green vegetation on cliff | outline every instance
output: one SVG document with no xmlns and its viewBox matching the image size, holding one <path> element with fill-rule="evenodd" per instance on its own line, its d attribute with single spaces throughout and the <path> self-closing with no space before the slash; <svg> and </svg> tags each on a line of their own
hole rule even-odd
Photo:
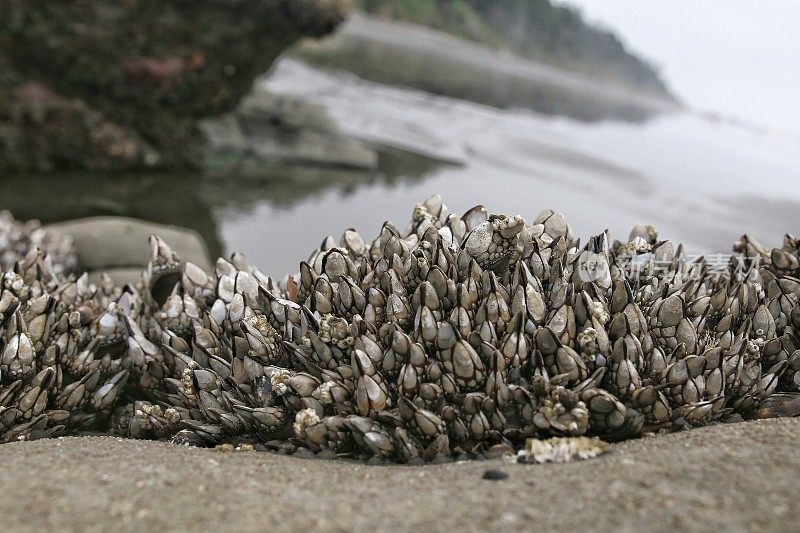
<svg viewBox="0 0 800 533">
<path fill-rule="evenodd" d="M 508 49 L 520 55 L 581 72 L 594 77 L 614 80 L 626 85 L 637 87 L 653 94 L 672 97 L 653 66 L 628 51 L 623 44 L 612 32 L 589 25 L 578 10 L 567 6 L 554 5 L 551 0 L 354 0 L 355 6 L 373 15 L 416 23 L 497 48 Z"/>
</svg>

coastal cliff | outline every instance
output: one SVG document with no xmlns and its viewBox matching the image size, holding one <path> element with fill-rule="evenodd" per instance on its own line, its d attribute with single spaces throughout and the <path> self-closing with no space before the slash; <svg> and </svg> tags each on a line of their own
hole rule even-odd
<svg viewBox="0 0 800 533">
<path fill-rule="evenodd" d="M 205 142 L 198 120 L 232 111 L 251 88 L 255 78 L 266 72 L 283 49 L 304 37 L 319 37 L 332 32 L 348 13 L 345 0 L 83 0 L 53 1 L 6 0 L 0 4 L 0 170 L 30 172 L 76 169 L 103 171 L 178 168 L 195 168 L 202 165 Z"/>
</svg>

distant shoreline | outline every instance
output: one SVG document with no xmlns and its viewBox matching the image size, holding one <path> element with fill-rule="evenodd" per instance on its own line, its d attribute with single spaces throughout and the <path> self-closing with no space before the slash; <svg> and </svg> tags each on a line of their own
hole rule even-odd
<svg viewBox="0 0 800 533">
<path fill-rule="evenodd" d="M 317 65 L 349 71 L 367 80 L 416 88 L 437 94 L 472 100 L 497 107 L 528 107 L 547 114 L 562 114 L 559 100 L 567 99 L 585 102 L 580 106 L 570 103 L 571 108 L 580 107 L 585 116 L 573 117 L 590 121 L 619 117 L 636 122 L 651 114 L 670 113 L 683 109 L 678 102 L 608 80 L 603 80 L 483 45 L 433 29 L 405 22 L 383 19 L 356 13 L 350 17 L 335 35 L 318 42 L 305 42 L 289 54 Z M 588 111 L 588 102 L 594 110 Z"/>
</svg>

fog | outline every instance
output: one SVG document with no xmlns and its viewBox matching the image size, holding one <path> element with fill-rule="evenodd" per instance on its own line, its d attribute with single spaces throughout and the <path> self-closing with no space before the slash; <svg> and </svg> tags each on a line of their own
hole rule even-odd
<svg viewBox="0 0 800 533">
<path fill-rule="evenodd" d="M 800 82 L 800 32 L 796 31 L 800 17 L 800 3 L 795 0 L 702 0 L 672 0 L 665 2 L 633 0 L 570 0 L 566 3 L 579 7 L 589 20 L 613 29 L 633 51 L 649 59 L 660 68 L 669 85 L 686 104 L 700 111 L 708 111 L 740 119 L 754 125 L 800 136 L 800 109 L 796 96 Z"/>
</svg>

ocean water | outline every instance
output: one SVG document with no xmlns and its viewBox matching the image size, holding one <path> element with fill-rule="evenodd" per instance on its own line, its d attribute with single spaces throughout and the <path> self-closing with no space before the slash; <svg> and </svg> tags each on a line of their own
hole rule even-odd
<svg viewBox="0 0 800 533">
<path fill-rule="evenodd" d="M 451 211 L 462 212 L 480 202 L 493 212 L 519 213 L 531 219 L 547 207 L 564 213 L 577 234 L 587 237 L 609 228 L 613 236 L 624 240 L 635 223 L 652 223 L 660 232 L 660 237 L 685 242 L 687 250 L 696 253 L 726 252 L 739 236 L 748 231 L 766 244 L 778 244 L 786 232 L 797 232 L 800 228 L 800 138 L 687 111 L 657 116 L 642 123 L 607 121 L 593 124 L 516 109 L 499 109 L 413 90 L 371 83 L 339 71 L 321 69 L 284 58 L 260 84 L 264 89 L 303 96 L 324 106 L 346 132 L 370 142 L 425 154 L 450 164 L 433 165 L 421 172 L 411 164 L 406 177 L 401 169 L 389 182 L 379 177 L 345 186 L 329 186 L 291 202 L 266 196 L 212 208 L 225 249 L 241 251 L 273 274 L 295 271 L 298 263 L 328 234 L 338 238 L 345 229 L 354 227 L 366 238 L 375 237 L 385 219 L 405 226 L 415 204 L 432 194 L 441 194 Z"/>
</svg>

